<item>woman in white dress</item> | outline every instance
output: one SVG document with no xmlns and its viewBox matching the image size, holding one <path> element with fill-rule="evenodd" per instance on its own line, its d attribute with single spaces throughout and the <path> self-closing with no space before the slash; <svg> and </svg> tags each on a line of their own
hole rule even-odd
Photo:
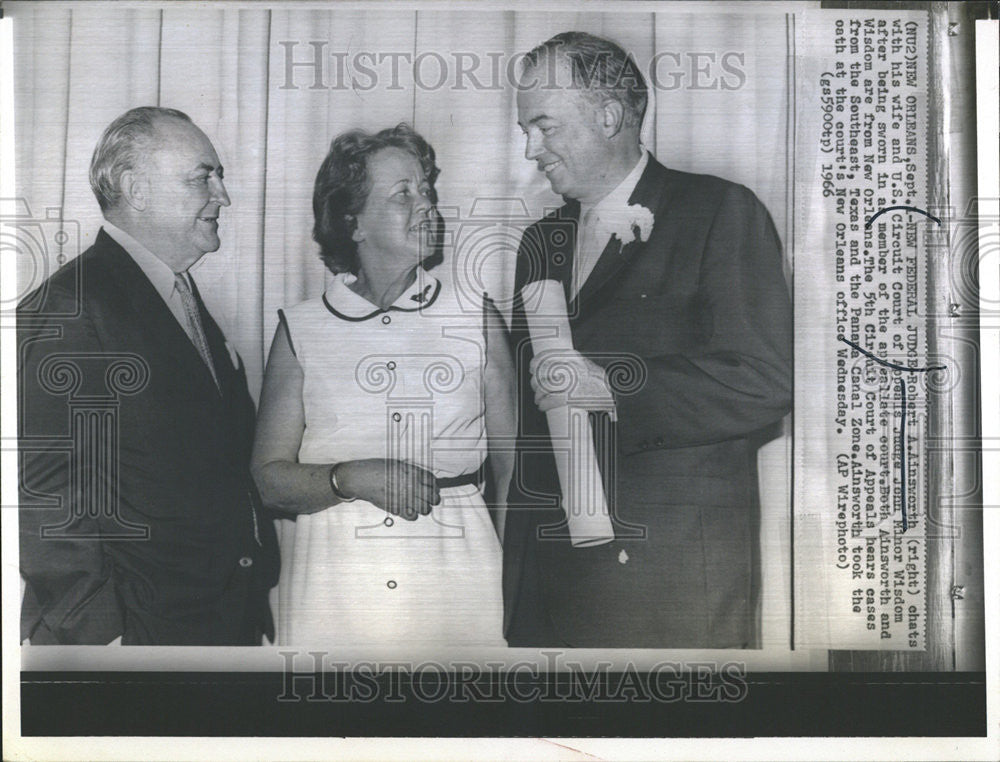
<svg viewBox="0 0 1000 762">
<path fill-rule="evenodd" d="M 499 505 L 505 496 L 513 458 L 501 450 L 491 452 L 490 469 L 483 468 L 488 438 L 511 436 L 514 411 L 512 362 L 506 344 L 498 339 L 501 320 L 489 300 L 471 314 L 447 283 L 440 282 L 421 266 L 441 240 L 434 185 L 438 173 L 432 148 L 407 125 L 373 134 L 353 130 L 335 139 L 318 173 L 314 190 L 315 238 L 333 278 L 323 296 L 280 311 L 262 390 L 253 459 L 254 475 L 266 504 L 289 517 L 277 520 L 282 562 L 276 605 L 278 645 L 289 645 L 502 646 L 501 548 L 482 493 L 485 478 L 493 478 Z"/>
</svg>

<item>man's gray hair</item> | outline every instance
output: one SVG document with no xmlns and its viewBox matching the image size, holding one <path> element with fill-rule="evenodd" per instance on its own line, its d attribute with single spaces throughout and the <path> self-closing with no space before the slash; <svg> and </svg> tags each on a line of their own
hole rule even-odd
<svg viewBox="0 0 1000 762">
<path fill-rule="evenodd" d="M 170 118 L 192 123 L 191 118 L 179 110 L 157 107 L 139 107 L 126 112 L 114 120 L 104 131 L 94 150 L 89 171 L 90 184 L 102 211 L 106 212 L 117 205 L 122 196 L 121 181 L 123 173 L 134 170 L 139 167 L 145 155 L 149 153 L 151 144 L 155 137 L 157 121 Z"/>
<path fill-rule="evenodd" d="M 633 57 L 612 41 L 582 32 L 571 31 L 558 34 L 537 46 L 526 54 L 523 60 L 523 67 L 525 72 L 536 68 L 545 55 L 561 55 L 569 61 L 572 74 L 572 87 L 581 89 L 596 104 L 609 98 L 623 105 L 626 123 L 637 128 L 641 126 L 647 105 L 648 93 L 646 82 Z"/>
</svg>

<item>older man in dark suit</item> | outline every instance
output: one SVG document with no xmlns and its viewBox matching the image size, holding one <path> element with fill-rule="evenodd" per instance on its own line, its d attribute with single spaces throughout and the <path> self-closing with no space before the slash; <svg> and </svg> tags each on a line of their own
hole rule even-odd
<svg viewBox="0 0 1000 762">
<path fill-rule="evenodd" d="M 264 519 L 248 467 L 255 415 L 241 361 L 203 304 L 188 270 L 205 254 L 219 249 L 219 211 L 230 204 L 219 159 L 209 139 L 181 111 L 139 107 L 119 117 L 105 130 L 92 159 L 90 180 L 106 221 L 93 246 L 55 274 L 19 306 L 20 569 L 25 583 L 21 636 L 34 644 L 255 645 L 274 633 L 266 596 L 278 577 L 274 527 Z"/>
<path fill-rule="evenodd" d="M 782 268 L 779 240 L 767 211 L 748 189 L 718 178 L 668 170 L 640 147 L 639 134 L 647 99 L 645 81 L 632 59 L 614 43 L 582 33 L 564 33 L 529 52 L 518 97 L 518 119 L 527 141 L 526 154 L 566 200 L 565 206 L 526 229 L 519 253 L 513 323 L 520 382 L 519 455 L 505 528 L 505 599 L 508 641 L 511 646 L 632 647 L 748 647 L 754 644 L 758 587 L 756 450 L 768 430 L 791 409 L 791 310 Z M 611 508 L 614 540 L 589 547 L 575 547 L 558 527 L 566 524 L 544 413 L 568 403 L 532 351 L 524 288 L 533 280 L 560 281 L 567 300 L 574 351 L 559 370 L 574 369 L 577 397 L 615 408 L 618 422 L 597 448 L 610 448 L 603 475 Z M 630 369 L 627 383 L 616 383 L 614 367 Z"/>
</svg>

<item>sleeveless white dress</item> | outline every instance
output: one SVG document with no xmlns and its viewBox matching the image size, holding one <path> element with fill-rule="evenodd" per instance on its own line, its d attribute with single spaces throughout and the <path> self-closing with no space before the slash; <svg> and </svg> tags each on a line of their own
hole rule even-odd
<svg viewBox="0 0 1000 762">
<path fill-rule="evenodd" d="M 356 276 L 338 274 L 323 297 L 302 303 L 283 312 L 294 352 L 304 372 L 303 400 L 306 425 L 299 453 L 300 463 L 331 463 L 370 458 L 402 459 L 429 469 L 438 479 L 476 473 L 485 458 L 483 378 L 485 351 L 481 314 L 460 303 L 453 291 L 421 269 L 415 282 L 388 310 L 381 310 L 348 288 Z M 430 514 L 408 522 L 362 500 L 335 505 L 319 512 L 277 521 L 282 563 L 275 604 L 278 645 L 505 646 L 502 634 L 501 548 L 477 483 L 441 489 L 441 502 Z"/>
</svg>

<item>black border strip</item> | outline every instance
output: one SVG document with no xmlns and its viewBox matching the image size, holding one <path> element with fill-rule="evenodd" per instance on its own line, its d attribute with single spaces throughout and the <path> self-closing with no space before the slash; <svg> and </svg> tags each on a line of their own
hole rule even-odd
<svg viewBox="0 0 1000 762">
<path fill-rule="evenodd" d="M 658 700 L 633 700 L 654 673 L 603 673 L 584 675 L 585 683 L 566 674 L 486 671 L 473 677 L 441 672 L 415 687 L 412 673 L 370 674 L 355 686 L 368 687 L 368 700 L 345 700 L 345 681 L 358 673 L 328 673 L 84 672 L 22 672 L 21 677 L 21 727 L 23 736 L 109 736 L 436 737 L 526 737 L 549 736 L 587 737 L 916 736 L 933 737 L 986 736 L 986 673 L 752 673 L 741 678 L 714 672 L 659 673 Z M 431 701 L 419 697 L 441 693 L 439 680 L 451 677 L 442 699 Z"/>
</svg>

